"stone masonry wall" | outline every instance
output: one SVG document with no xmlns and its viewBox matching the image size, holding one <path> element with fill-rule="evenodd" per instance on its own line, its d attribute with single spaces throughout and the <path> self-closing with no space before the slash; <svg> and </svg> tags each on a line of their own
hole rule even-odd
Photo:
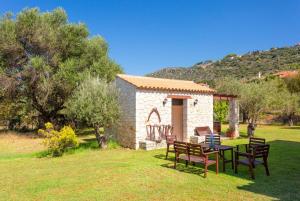
<svg viewBox="0 0 300 201">
<path fill-rule="evenodd" d="M 127 82 L 117 77 L 116 80 L 116 85 L 119 91 L 119 100 L 121 113 L 119 122 L 112 130 L 113 134 L 118 142 L 122 145 L 122 146 L 127 147 L 134 149 L 136 149 L 136 110 L 136 87 Z"/>
<path fill-rule="evenodd" d="M 153 108 L 157 108 L 158 112 L 160 113 L 161 119 L 161 124 L 171 124 L 171 110 L 172 102 L 170 97 L 167 102 L 164 106 L 163 103 L 164 99 L 169 95 L 187 95 L 193 98 L 184 100 L 183 107 L 183 136 L 185 141 L 189 141 L 190 137 L 194 135 L 194 131 L 195 127 L 202 126 L 209 126 L 213 131 L 213 95 L 209 94 L 188 93 L 168 91 L 142 90 L 137 89 L 136 94 L 136 147 L 137 149 L 140 141 L 145 141 L 147 134 L 145 125 L 149 114 Z M 198 99 L 198 103 L 194 105 L 195 99 Z"/>
</svg>

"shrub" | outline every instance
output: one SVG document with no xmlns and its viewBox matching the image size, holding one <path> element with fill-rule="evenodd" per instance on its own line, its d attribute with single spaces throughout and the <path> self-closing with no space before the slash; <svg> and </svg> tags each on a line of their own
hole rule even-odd
<svg viewBox="0 0 300 201">
<path fill-rule="evenodd" d="M 110 149 L 116 149 L 120 147 L 119 143 L 115 140 L 113 139 L 109 139 L 107 144 L 107 148 Z"/>
<path fill-rule="evenodd" d="M 46 138 L 44 140 L 43 142 L 46 147 L 47 145 L 48 150 L 52 155 L 53 156 L 61 156 L 67 148 L 75 147 L 78 146 L 78 139 L 73 129 L 69 126 L 64 126 L 60 131 L 56 131 L 53 126 L 50 122 L 49 122 L 45 124 L 45 130 L 41 129 L 39 129 L 38 133 Z"/>
</svg>

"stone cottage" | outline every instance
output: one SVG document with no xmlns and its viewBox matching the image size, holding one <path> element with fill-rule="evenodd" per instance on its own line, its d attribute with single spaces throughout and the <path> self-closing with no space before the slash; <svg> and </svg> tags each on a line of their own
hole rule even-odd
<svg viewBox="0 0 300 201">
<path fill-rule="evenodd" d="M 142 148 L 143 149 L 152 149 L 164 146 L 163 132 L 169 132 L 169 127 L 172 126 L 172 133 L 176 135 L 178 140 L 189 141 L 194 134 L 195 127 L 207 126 L 213 131 L 213 103 L 216 92 L 208 86 L 204 84 L 198 84 L 192 81 L 177 80 L 171 79 L 166 79 L 118 74 L 116 80 L 116 85 L 120 92 L 119 97 L 121 112 L 120 122 L 115 126 L 114 131 L 116 138 L 121 145 L 127 147 L 134 149 Z M 232 109 L 234 121 L 231 126 L 237 126 L 238 116 L 238 109 Z M 231 108 L 237 108 L 236 101 L 232 101 Z"/>
</svg>

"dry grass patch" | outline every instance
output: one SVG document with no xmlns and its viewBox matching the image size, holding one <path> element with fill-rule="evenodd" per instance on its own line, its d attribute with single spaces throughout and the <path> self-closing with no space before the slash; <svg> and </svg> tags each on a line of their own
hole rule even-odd
<svg viewBox="0 0 300 201">
<path fill-rule="evenodd" d="M 4 131 L 0 133 L 0 156 L 4 154 L 25 154 L 39 151 L 44 150 L 44 147 L 42 143 L 42 139 L 38 138 L 34 133 L 31 133 L 21 134 L 11 131 L 4 132 Z"/>
</svg>

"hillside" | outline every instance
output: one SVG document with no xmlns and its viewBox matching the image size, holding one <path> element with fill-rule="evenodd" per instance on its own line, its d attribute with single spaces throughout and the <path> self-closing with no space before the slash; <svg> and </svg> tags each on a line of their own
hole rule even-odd
<svg viewBox="0 0 300 201">
<path fill-rule="evenodd" d="M 300 45 L 295 45 L 295 46 L 279 48 L 272 48 L 266 51 L 253 51 L 240 56 L 235 54 L 230 54 L 226 56 L 222 59 L 217 61 L 210 61 L 200 62 L 191 67 L 176 67 L 164 68 L 160 70 L 153 73 L 146 75 L 148 76 L 178 79 L 193 80 L 197 82 L 207 82 L 213 84 L 215 80 L 224 77 L 234 77 L 240 79 L 250 79 L 258 75 L 259 71 L 264 76 L 280 71 L 285 70 L 300 69 Z"/>
</svg>

